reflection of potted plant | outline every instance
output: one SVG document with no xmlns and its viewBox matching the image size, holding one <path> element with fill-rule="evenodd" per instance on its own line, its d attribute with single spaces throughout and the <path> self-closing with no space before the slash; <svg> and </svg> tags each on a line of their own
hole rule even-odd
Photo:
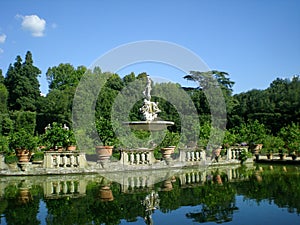
<svg viewBox="0 0 300 225">
<path fill-rule="evenodd" d="M 19 162 L 29 162 L 31 155 L 32 151 L 36 150 L 37 146 L 37 138 L 35 137 L 24 129 L 23 130 L 22 128 L 17 131 L 12 133 L 10 137 L 10 145 L 11 149 L 14 149 L 18 158 Z"/>
</svg>

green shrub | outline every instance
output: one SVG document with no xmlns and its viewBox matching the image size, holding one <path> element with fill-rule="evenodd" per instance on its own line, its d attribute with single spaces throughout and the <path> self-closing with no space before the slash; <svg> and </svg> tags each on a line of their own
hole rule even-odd
<svg viewBox="0 0 300 225">
<path fill-rule="evenodd" d="M 11 164 L 19 162 L 18 161 L 18 159 L 16 155 L 6 155 L 4 160 L 6 164 Z"/>
<path fill-rule="evenodd" d="M 31 161 L 43 161 L 44 159 L 44 152 L 40 151 L 35 153 L 34 153 L 31 158 Z"/>
</svg>

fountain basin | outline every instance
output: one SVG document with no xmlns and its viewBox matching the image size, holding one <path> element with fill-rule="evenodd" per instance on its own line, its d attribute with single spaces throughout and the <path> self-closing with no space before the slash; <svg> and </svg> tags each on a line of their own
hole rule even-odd
<svg viewBox="0 0 300 225">
<path fill-rule="evenodd" d="M 123 122 L 123 125 L 127 125 L 128 126 L 132 129 L 136 130 L 153 131 L 160 131 L 165 129 L 169 126 L 175 125 L 174 124 L 174 122 L 168 121 L 132 121 L 130 122 Z"/>
</svg>

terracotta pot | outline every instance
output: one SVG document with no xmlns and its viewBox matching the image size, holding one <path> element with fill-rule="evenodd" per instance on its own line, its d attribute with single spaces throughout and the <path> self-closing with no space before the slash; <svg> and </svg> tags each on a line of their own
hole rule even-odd
<svg viewBox="0 0 300 225">
<path fill-rule="evenodd" d="M 219 148 L 214 150 L 213 149 L 213 154 L 217 157 L 219 157 L 221 152 L 221 148 Z"/>
<path fill-rule="evenodd" d="M 101 201 L 113 201 L 114 199 L 112 191 L 109 186 L 103 186 L 105 187 L 101 187 L 100 192 L 100 197 Z"/>
<path fill-rule="evenodd" d="M 162 190 L 165 191 L 171 191 L 173 189 L 173 185 L 171 180 L 168 180 L 164 181 Z"/>
<path fill-rule="evenodd" d="M 15 150 L 19 162 L 29 162 L 30 160 L 31 155 L 31 151 L 30 151 L 26 149 L 19 149 L 19 148 Z"/>
<path fill-rule="evenodd" d="M 31 193 L 30 193 L 29 189 L 25 188 L 21 188 L 20 190 L 18 199 L 19 203 L 24 204 L 25 204 L 31 201 L 32 199 Z"/>
<path fill-rule="evenodd" d="M 72 146 L 68 146 L 67 149 L 69 151 L 75 151 L 76 150 L 76 146 L 74 145 L 70 145 Z"/>
<path fill-rule="evenodd" d="M 215 179 L 217 183 L 218 184 L 222 184 L 222 179 L 220 175 L 218 175 L 220 174 L 216 175 Z"/>
<path fill-rule="evenodd" d="M 163 158 L 167 159 L 171 158 L 171 154 L 175 153 L 174 152 L 174 147 L 167 147 L 165 148 L 161 148 L 161 152 L 163 156 Z"/>
<path fill-rule="evenodd" d="M 96 152 L 98 155 L 98 159 L 103 161 L 104 160 L 108 160 L 112 155 L 113 146 L 96 146 Z"/>
</svg>

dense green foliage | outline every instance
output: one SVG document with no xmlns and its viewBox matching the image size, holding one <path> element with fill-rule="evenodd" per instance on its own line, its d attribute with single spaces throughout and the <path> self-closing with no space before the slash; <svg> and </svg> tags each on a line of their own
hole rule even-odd
<svg viewBox="0 0 300 225">
<path fill-rule="evenodd" d="M 78 130 L 76 137 L 85 140 L 83 147 L 91 149 L 97 144 L 93 139 L 96 134 L 102 141 L 117 146 L 129 144 L 139 146 L 130 139 L 119 140 L 122 133 L 122 121 L 132 121 L 142 119 L 139 110 L 142 104 L 143 97 L 142 93 L 146 84 L 146 73 L 137 74 L 131 73 L 122 78 L 117 74 L 102 72 L 100 68 L 94 68 L 92 72 L 83 66 L 74 67 L 68 63 L 62 63 L 47 70 L 46 76 L 49 83 L 49 92 L 45 97 L 40 94 L 38 78 L 41 72 L 33 63 L 32 54 L 28 51 L 23 62 L 21 57 L 17 55 L 15 63 L 10 65 L 5 76 L 0 72 L 0 141 L 2 149 L 8 149 L 7 137 L 22 128 L 34 135 L 44 134 L 46 125 L 54 123 L 65 124 L 72 129 L 80 118 L 86 119 L 95 116 L 94 124 L 84 124 L 84 129 Z M 230 80 L 228 73 L 214 70 L 207 72 L 192 71 L 183 78 L 197 82 L 199 88 L 183 88 L 179 84 L 165 83 L 152 83 L 152 101 L 157 101 L 162 112 L 158 115 L 160 119 L 174 121 L 175 125 L 168 128 L 175 138 L 181 135 L 180 140 L 175 142 L 188 145 L 188 140 L 197 133 L 196 141 L 199 147 L 204 148 L 208 145 L 208 139 L 214 136 L 223 123 L 227 125 L 223 144 L 226 146 L 244 142 L 248 144 L 263 143 L 266 150 L 275 152 L 282 148 L 292 152 L 299 152 L 300 93 L 300 80 L 298 75 L 290 79 L 276 78 L 266 90 L 253 90 L 233 95 L 233 88 L 234 82 Z M 142 142 L 147 143 L 152 136 L 146 133 L 135 132 L 134 136 Z M 222 115 L 217 126 L 212 127 L 211 114 Z M 96 81 L 100 83 L 104 80 L 106 81 L 100 92 L 93 90 Z M 90 76 L 92 78 L 85 88 L 78 89 L 81 79 L 88 80 Z M 72 113 L 74 94 L 80 99 L 76 106 L 77 113 Z M 197 124 L 190 113 L 194 107 L 197 113 Z M 192 108 L 187 102 L 192 101 Z M 93 96 L 98 96 L 94 102 Z M 89 128 L 95 126 L 94 130 Z M 166 140 L 161 143 L 169 142 Z"/>
</svg>

